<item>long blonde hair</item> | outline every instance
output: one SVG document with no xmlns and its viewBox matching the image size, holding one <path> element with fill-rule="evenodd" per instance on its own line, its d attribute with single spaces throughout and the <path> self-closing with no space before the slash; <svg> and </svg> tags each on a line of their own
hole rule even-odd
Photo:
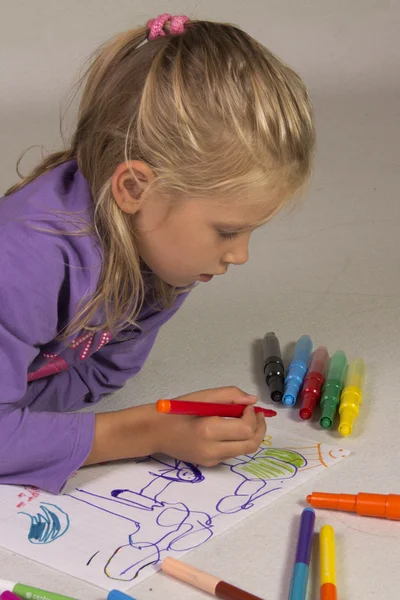
<svg viewBox="0 0 400 600">
<path fill-rule="evenodd" d="M 304 84 L 298 75 L 258 42 L 234 25 L 203 21 L 190 21 L 181 36 L 168 34 L 148 42 L 148 26 L 125 32 L 115 37 L 97 51 L 83 79 L 85 83 L 79 109 L 77 126 L 69 147 L 46 158 L 22 181 L 8 190 L 9 194 L 68 160 L 75 159 L 92 192 L 94 221 L 93 227 L 99 238 L 104 254 L 104 264 L 97 290 L 81 309 L 66 331 L 70 334 L 86 329 L 115 331 L 128 324 L 134 324 L 144 300 L 144 281 L 134 235 L 134 218 L 121 211 L 114 200 L 111 190 L 111 178 L 118 164 L 131 159 L 142 160 L 152 168 L 158 189 L 169 196 L 186 198 L 256 193 L 263 194 L 279 181 L 288 189 L 295 190 L 308 180 L 311 170 L 315 137 L 311 104 Z M 170 306 L 178 292 L 154 276 L 153 286 L 162 306 Z M 100 313 L 102 322 L 93 327 L 93 322 Z"/>
</svg>

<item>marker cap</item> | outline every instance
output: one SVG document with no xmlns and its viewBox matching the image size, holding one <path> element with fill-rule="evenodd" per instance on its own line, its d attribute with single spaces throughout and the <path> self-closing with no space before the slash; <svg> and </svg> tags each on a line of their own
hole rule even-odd
<svg viewBox="0 0 400 600">
<path fill-rule="evenodd" d="M 338 429 L 339 433 L 343 436 L 346 437 L 352 433 L 353 425 L 357 415 L 355 413 L 353 408 L 347 408 L 345 407 L 342 411 L 340 417 L 340 423 Z"/>
<path fill-rule="evenodd" d="M 1 593 L 0 592 L 0 596 L 1 600 L 21 600 L 19 596 L 18 596 L 14 593 L 10 591 L 5 591 Z"/>
<path fill-rule="evenodd" d="M 320 420 L 320 426 L 325 429 L 329 429 L 332 425 L 333 424 L 333 420 L 330 416 L 324 415 L 326 416 L 322 416 Z"/>
<path fill-rule="evenodd" d="M 326 583 L 321 586 L 320 596 L 321 600 L 337 600 L 337 590 L 336 585 L 330 583 Z"/>
<path fill-rule="evenodd" d="M 12 591 L 14 588 L 16 584 L 15 583 L 8 580 L 6 580 L 0 579 L 0 594 L 2 594 L 7 591 Z"/>
<path fill-rule="evenodd" d="M 312 536 L 316 517 L 313 508 L 306 508 L 302 511 L 300 523 L 300 529 L 296 552 L 296 563 L 303 563 L 309 566 L 312 543 Z"/>
<path fill-rule="evenodd" d="M 115 589 L 110 591 L 107 597 L 107 600 L 135 600 L 133 597 Z"/>
<path fill-rule="evenodd" d="M 293 360 L 293 362 L 300 361 L 304 361 L 307 365 L 309 361 L 312 350 L 312 341 L 309 335 L 303 335 L 298 341 L 295 346 Z"/>
<path fill-rule="evenodd" d="M 319 391 L 316 390 L 312 391 L 303 393 L 302 398 L 302 404 L 299 413 L 300 417 L 304 420 L 309 420 L 312 416 L 319 399 L 318 392 Z"/>
<path fill-rule="evenodd" d="M 327 429 L 331 427 L 337 411 L 339 397 L 332 397 L 329 399 L 325 400 L 321 408 L 321 412 L 320 423 L 321 427 Z"/>
<path fill-rule="evenodd" d="M 170 413 L 171 409 L 171 404 L 170 400 L 166 399 L 161 399 L 157 401 L 156 406 L 158 412 L 165 413 Z"/>
<path fill-rule="evenodd" d="M 289 382 L 285 387 L 285 392 L 282 399 L 283 403 L 288 406 L 293 406 L 296 402 L 297 397 L 299 392 L 300 386 L 299 384 L 293 382 Z"/>
<path fill-rule="evenodd" d="M 273 401 L 278 402 L 282 400 L 284 390 L 284 386 L 283 379 L 281 376 L 274 375 L 270 378 L 268 383 L 270 392 L 270 396 Z"/>
<path fill-rule="evenodd" d="M 304 420 L 309 420 L 312 416 L 312 409 L 311 409 L 308 407 L 302 407 L 299 412 L 299 416 Z"/>
<path fill-rule="evenodd" d="M 277 390 L 270 393 L 270 395 L 271 399 L 275 402 L 282 402 L 283 392 L 279 390 Z"/>
</svg>

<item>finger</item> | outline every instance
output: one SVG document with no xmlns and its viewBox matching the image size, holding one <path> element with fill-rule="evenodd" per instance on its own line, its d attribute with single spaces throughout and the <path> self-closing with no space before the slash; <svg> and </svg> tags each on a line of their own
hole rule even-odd
<svg viewBox="0 0 400 600">
<path fill-rule="evenodd" d="M 260 446 L 266 436 L 267 424 L 265 417 L 262 414 L 258 413 L 256 414 L 257 426 L 255 437 L 258 442 Z"/>
<path fill-rule="evenodd" d="M 243 418 L 237 419 L 229 419 L 221 417 L 203 417 L 198 424 L 201 436 L 207 440 L 217 443 L 228 441 L 244 441 L 253 439 L 257 433 L 258 423 L 254 411 L 249 407 L 251 412 L 253 412 L 254 420 L 249 418 L 246 420 L 249 422 L 244 421 Z"/>
<path fill-rule="evenodd" d="M 230 458 L 236 457 L 245 454 L 254 454 L 260 447 L 265 437 L 266 431 L 266 421 L 262 414 L 256 414 L 256 430 L 253 436 L 249 438 L 240 440 L 226 440 L 217 445 L 215 449 L 219 456 L 218 457 L 219 461 Z M 242 423 L 243 419 L 241 419 Z"/>
<path fill-rule="evenodd" d="M 216 459 L 220 462 L 229 459 L 238 457 L 244 455 L 252 454 L 256 453 L 259 448 L 261 444 L 262 440 L 253 438 L 252 439 L 243 441 L 228 441 L 222 442 L 215 447 Z"/>
<path fill-rule="evenodd" d="M 213 399 L 208 401 L 225 403 L 246 404 L 254 404 L 257 400 L 257 396 L 252 395 L 248 394 L 239 388 L 233 386 L 228 387 L 218 388 L 214 390 L 209 391 L 214 393 L 212 393 Z"/>
<path fill-rule="evenodd" d="M 250 395 L 236 387 L 224 387 L 222 388 L 218 388 L 208 389 L 183 395 L 176 398 L 177 400 L 194 401 L 201 402 L 222 403 L 227 404 L 231 403 L 240 404 L 254 404 L 257 400 L 257 396 Z"/>
<path fill-rule="evenodd" d="M 241 418 L 242 423 L 246 424 L 251 430 L 253 435 L 256 432 L 258 424 L 258 418 L 257 420 L 258 414 L 253 410 L 255 409 L 251 406 L 246 406 L 246 407 L 243 412 L 243 414 Z M 264 416 L 262 415 L 261 415 L 263 419 L 264 421 Z"/>
</svg>

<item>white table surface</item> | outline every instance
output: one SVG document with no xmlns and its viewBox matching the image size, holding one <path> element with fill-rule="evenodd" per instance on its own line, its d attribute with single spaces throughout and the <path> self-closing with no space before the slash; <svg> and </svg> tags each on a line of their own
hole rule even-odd
<svg viewBox="0 0 400 600">
<path fill-rule="evenodd" d="M 233 270 L 225 277 L 199 287 L 174 319 L 165 326 L 142 373 L 106 403 L 108 408 L 126 406 L 208 387 L 237 385 L 266 399 L 256 340 L 274 329 L 285 348 L 305 332 L 311 335 L 315 344 L 326 344 L 331 353 L 342 348 L 351 359 L 362 355 L 367 365 L 365 401 L 353 435 L 345 441 L 335 433 L 321 431 L 316 424 L 300 422 L 295 411 L 284 411 L 273 423 L 278 427 L 315 440 L 337 442 L 354 451 L 347 460 L 187 555 L 187 561 L 268 600 L 286 600 L 293 562 L 299 514 L 309 491 L 400 493 L 399 427 L 400 423 L 400 309 L 399 156 L 400 124 L 398 9 L 392 2 L 337 3 L 337 15 L 328 2 L 312 2 L 296 13 L 300 62 L 308 59 L 307 70 L 316 109 L 319 142 L 315 174 L 307 199 L 257 232 L 251 244 L 251 259 L 247 266 Z M 337 534 L 337 584 L 340 600 L 382 600 L 396 597 L 400 589 L 400 524 L 339 513 L 317 512 L 317 527 L 329 521 Z M 86 600 L 101 600 L 104 591 L 0 549 L 1 576 Z M 137 600 L 178 599 L 199 600 L 206 595 L 158 574 L 131 590 Z M 284 2 L 272 9 L 272 23 L 287 23 L 296 3 Z M 225 11 L 212 17 L 241 21 L 237 3 L 222 3 Z M 313 556 L 309 599 L 318 597 L 318 556 Z M 264 3 L 254 2 L 253 23 L 268 11 Z M 215 3 L 199 2 L 196 10 L 200 17 L 209 14 Z M 296 63 L 295 41 L 286 46 L 286 59 Z M 279 52 L 279 35 L 274 32 L 271 46 Z M 242 23 L 251 29 L 248 9 Z M 155 14 L 162 3 L 150 2 Z M 105 11 L 113 12 L 108 3 L 100 2 Z M 289 29 L 295 35 L 295 23 L 290 21 Z M 234 15 L 230 17 L 229 6 L 235 5 Z M 2 178 L 9 183 L 9 172 Z"/>
</svg>

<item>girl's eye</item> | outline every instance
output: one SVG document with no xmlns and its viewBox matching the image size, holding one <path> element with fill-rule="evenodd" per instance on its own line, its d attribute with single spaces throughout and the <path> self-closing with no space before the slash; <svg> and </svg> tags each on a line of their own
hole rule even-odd
<svg viewBox="0 0 400 600">
<path fill-rule="evenodd" d="M 218 231 L 218 235 L 223 239 L 227 240 L 231 240 L 238 236 L 239 235 L 238 232 L 228 232 Z"/>
</svg>

